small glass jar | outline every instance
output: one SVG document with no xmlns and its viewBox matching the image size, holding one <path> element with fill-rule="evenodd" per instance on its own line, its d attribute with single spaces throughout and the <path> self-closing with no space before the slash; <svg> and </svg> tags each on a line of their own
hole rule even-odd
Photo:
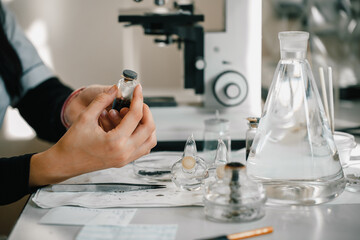
<svg viewBox="0 0 360 240">
<path fill-rule="evenodd" d="M 249 127 L 247 131 L 246 132 L 246 158 L 245 158 L 247 161 L 250 152 L 251 146 L 258 128 L 259 123 L 260 119 L 261 118 L 255 117 L 249 117 L 248 119 L 247 117 L 248 123 L 248 127 Z"/>
<path fill-rule="evenodd" d="M 135 88 L 139 83 L 137 79 L 137 73 L 131 70 L 125 70 L 124 69 L 122 78 L 119 80 L 117 85 L 119 90 L 120 96 L 115 99 L 113 103 L 112 108 L 118 110 L 119 112 L 122 108 L 126 107 L 129 108 L 133 96 L 133 92 Z"/>
<path fill-rule="evenodd" d="M 343 132 L 335 131 L 333 135 L 335 143 L 336 146 L 339 154 L 340 160 L 342 167 L 346 167 L 349 163 L 351 154 L 351 152 L 356 146 L 356 144 L 354 136 L 350 134 Z"/>
<path fill-rule="evenodd" d="M 206 190 L 204 197 L 204 209 L 206 217 L 210 220 L 225 222 L 246 222 L 256 220 L 262 218 L 265 214 L 265 209 L 266 195 L 263 186 L 259 183 L 253 181 L 247 177 L 245 166 L 238 162 L 226 163 L 224 177 L 208 187 Z"/>
<path fill-rule="evenodd" d="M 333 134 L 335 144 L 338 151 L 339 156 L 340 160 L 345 176 L 347 183 L 346 190 L 352 192 L 360 192 L 360 161 L 351 161 L 351 152 L 357 146 L 354 136 L 348 133 L 336 131 Z"/>
<path fill-rule="evenodd" d="M 209 119 L 205 120 L 204 141 L 203 151 L 204 153 L 204 159 L 207 165 L 207 166 L 211 166 L 215 160 L 216 152 L 218 145 L 218 140 L 221 139 L 226 145 L 229 157 L 231 153 L 231 139 L 229 129 L 230 131 L 230 121 L 226 119 L 216 117 L 216 118 Z"/>
</svg>

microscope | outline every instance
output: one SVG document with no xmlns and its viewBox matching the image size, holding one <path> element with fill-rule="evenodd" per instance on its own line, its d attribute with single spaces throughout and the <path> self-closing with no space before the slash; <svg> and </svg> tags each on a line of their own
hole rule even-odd
<svg viewBox="0 0 360 240">
<path fill-rule="evenodd" d="M 206 21 L 205 16 L 196 11 L 196 1 L 188 0 L 174 0 L 172 12 L 146 12 L 142 14 L 120 14 L 117 21 L 125 23 L 129 26 L 138 25 L 142 26 L 145 35 L 160 36 L 154 39 L 155 43 L 168 44 L 177 44 L 180 51 L 183 51 L 184 71 L 184 89 L 194 89 L 195 94 L 202 96 L 203 102 L 201 106 L 151 107 L 157 127 L 158 150 L 182 150 L 188 136 L 193 133 L 201 148 L 201 142 L 203 138 L 204 120 L 215 117 L 215 110 L 220 111 L 220 117 L 230 120 L 231 128 L 232 147 L 236 149 L 244 146 L 245 134 L 247 127 L 246 117 L 260 117 L 261 113 L 261 31 L 262 7 L 261 0 L 223 0 L 224 5 L 224 30 L 217 32 L 206 32 L 200 23 Z M 166 0 L 154 0 L 155 5 L 160 6 L 165 4 Z M 139 3 L 143 0 L 133 0 Z"/>
</svg>

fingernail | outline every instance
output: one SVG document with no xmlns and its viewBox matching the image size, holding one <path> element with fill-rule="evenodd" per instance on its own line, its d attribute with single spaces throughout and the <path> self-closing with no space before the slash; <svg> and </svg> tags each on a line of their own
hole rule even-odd
<svg viewBox="0 0 360 240">
<path fill-rule="evenodd" d="M 105 118 L 107 114 L 107 111 L 105 110 L 104 109 L 101 113 L 101 117 Z"/>
<path fill-rule="evenodd" d="M 116 115 L 115 111 L 116 110 L 112 109 L 109 111 L 109 115 L 113 117 L 114 116 Z"/>
<path fill-rule="evenodd" d="M 117 86 L 115 85 L 114 85 L 109 89 L 107 91 L 108 94 L 112 94 L 117 90 Z"/>
<path fill-rule="evenodd" d="M 117 116 L 118 115 L 116 110 L 112 109 L 109 111 L 109 115 L 113 118 L 116 118 Z"/>
</svg>

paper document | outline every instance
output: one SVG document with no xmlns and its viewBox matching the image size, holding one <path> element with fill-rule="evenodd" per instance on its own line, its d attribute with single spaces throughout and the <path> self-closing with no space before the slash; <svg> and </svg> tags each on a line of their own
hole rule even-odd
<svg viewBox="0 0 360 240">
<path fill-rule="evenodd" d="M 188 206 L 203 206 L 202 198 L 203 194 L 203 190 L 195 191 L 184 191 L 177 188 L 173 182 L 169 181 L 165 182 L 161 181 L 156 184 L 165 184 L 167 188 L 125 192 L 121 193 L 115 192 L 103 193 L 105 192 L 53 192 L 50 186 L 39 190 L 37 192 L 31 200 L 41 208 L 50 208 L 62 206 L 79 206 L 89 208 L 133 207 L 165 207 Z M 62 183 L 72 184 L 83 183 L 110 183 L 119 182 L 148 184 L 147 179 L 138 177 L 134 173 L 132 163 L 120 168 L 113 168 L 85 174 L 68 180 Z M 164 153 L 162 156 L 167 157 Z"/>
<path fill-rule="evenodd" d="M 176 236 L 177 229 L 177 225 L 133 225 L 114 227 L 116 226 L 88 226 L 83 227 L 75 240 L 141 240 L 174 240 Z"/>
<path fill-rule="evenodd" d="M 52 209 L 44 216 L 40 219 L 39 223 L 42 224 L 65 225 L 122 225 L 128 225 L 131 221 L 136 213 L 136 209 L 93 209 L 74 207 L 58 207 Z"/>
</svg>

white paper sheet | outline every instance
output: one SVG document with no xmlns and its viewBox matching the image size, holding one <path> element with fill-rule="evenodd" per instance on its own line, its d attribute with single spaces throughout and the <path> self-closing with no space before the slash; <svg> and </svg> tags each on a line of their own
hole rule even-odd
<svg viewBox="0 0 360 240">
<path fill-rule="evenodd" d="M 166 188 L 161 189 L 134 191 L 130 192 L 118 193 L 90 192 L 80 192 L 76 193 L 72 192 L 52 192 L 50 187 L 48 187 L 38 190 L 32 199 L 33 202 L 42 208 L 50 208 L 69 205 L 90 208 L 130 207 L 163 207 L 186 206 L 203 206 L 202 200 L 203 194 L 202 190 L 192 192 L 180 190 L 171 182 L 158 182 L 158 184 L 165 184 Z M 149 183 L 145 179 L 137 177 L 133 172 L 132 164 L 129 164 L 122 168 L 115 168 L 104 170 L 82 175 L 65 181 L 64 183 L 84 183 L 107 182 L 145 183 Z M 182 156 L 180 152 L 178 156 Z M 164 153 L 161 154 L 165 157 Z"/>
<path fill-rule="evenodd" d="M 117 225 L 115 226 L 124 225 L 128 225 L 131 221 L 136 213 L 136 209 L 93 209 L 74 207 L 58 207 L 52 209 L 45 215 L 40 219 L 39 224 L 65 225 Z"/>
<path fill-rule="evenodd" d="M 103 226 L 86 226 L 82 228 L 76 239 L 77 240 L 140 240 L 172 240 L 176 238 L 177 225 L 129 225 L 125 227 Z"/>
</svg>

